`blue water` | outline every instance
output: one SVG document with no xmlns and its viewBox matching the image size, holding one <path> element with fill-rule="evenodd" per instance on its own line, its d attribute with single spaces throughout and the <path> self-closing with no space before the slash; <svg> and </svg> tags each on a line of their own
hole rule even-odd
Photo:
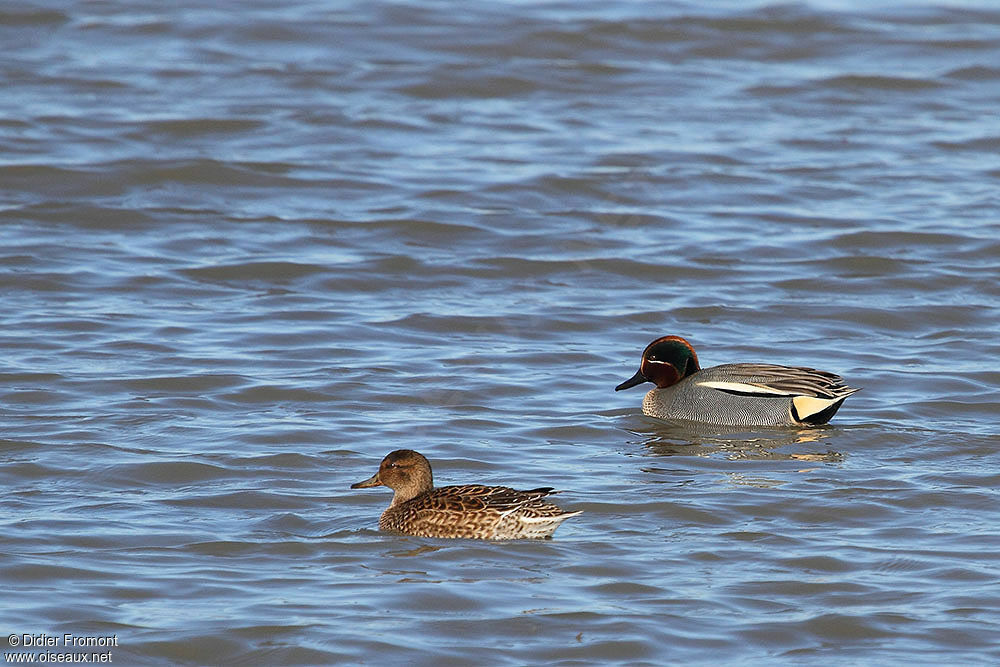
<svg viewBox="0 0 1000 667">
<path fill-rule="evenodd" d="M 993 664 L 1000 660 L 999 433 L 1000 281 L 1000 12 L 989 3 L 889 4 L 595 3 L 288 3 L 272 6 L 221 2 L 214 5 L 44 3 L 0 5 L 0 241 L 0 517 L 0 636 L 115 636 L 114 664 L 269 664 Z M 643 346 L 664 333 L 686 336 L 704 364 L 759 361 L 823 367 L 862 388 L 825 428 L 747 432 L 664 423 L 641 415 L 642 390 L 613 392 L 636 369 Z M 399 537 L 376 530 L 389 492 L 347 488 L 372 474 L 385 453 L 403 446 L 427 455 L 440 485 L 473 482 L 562 489 L 555 502 L 583 514 L 564 523 L 552 540 L 496 543 Z M 5 652 L 71 651 L 9 644 Z"/>
</svg>

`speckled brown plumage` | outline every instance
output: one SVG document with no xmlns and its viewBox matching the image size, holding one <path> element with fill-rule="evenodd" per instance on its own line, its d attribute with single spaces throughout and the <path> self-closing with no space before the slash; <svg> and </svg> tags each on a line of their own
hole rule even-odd
<svg viewBox="0 0 1000 667">
<path fill-rule="evenodd" d="M 393 501 L 380 517 L 379 526 L 382 530 L 420 536 L 446 538 L 513 539 L 549 537 L 564 520 L 580 513 L 564 511 L 557 506 L 542 500 L 554 490 L 548 487 L 522 491 L 506 487 L 471 484 L 434 488 L 430 465 L 426 458 L 412 450 L 396 450 L 384 458 L 377 473 L 367 480 L 355 484 L 350 488 L 363 488 L 384 485 L 394 489 Z"/>
</svg>

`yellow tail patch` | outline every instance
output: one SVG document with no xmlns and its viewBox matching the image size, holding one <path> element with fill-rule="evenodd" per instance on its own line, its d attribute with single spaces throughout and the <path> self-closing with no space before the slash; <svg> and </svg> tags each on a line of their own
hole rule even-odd
<svg viewBox="0 0 1000 667">
<path fill-rule="evenodd" d="M 805 420 L 810 416 L 820 412 L 826 409 L 844 398 L 820 398 L 808 396 L 797 396 L 791 399 L 796 412 L 800 420 Z"/>
</svg>

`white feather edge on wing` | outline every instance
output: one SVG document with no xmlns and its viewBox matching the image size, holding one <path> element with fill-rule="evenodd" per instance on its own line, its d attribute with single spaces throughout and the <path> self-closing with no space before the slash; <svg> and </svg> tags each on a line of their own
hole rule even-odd
<svg viewBox="0 0 1000 667">
<path fill-rule="evenodd" d="M 762 385 L 727 381 L 704 381 L 696 383 L 697 385 L 724 391 L 771 396 L 785 396 L 790 397 L 797 396 L 797 394 Z"/>
<path fill-rule="evenodd" d="M 526 516 L 520 518 L 523 523 L 537 523 L 541 524 L 555 522 L 561 522 L 571 517 L 581 514 L 584 511 L 580 510 L 578 511 L 566 512 L 558 515 L 550 516 Z"/>
</svg>

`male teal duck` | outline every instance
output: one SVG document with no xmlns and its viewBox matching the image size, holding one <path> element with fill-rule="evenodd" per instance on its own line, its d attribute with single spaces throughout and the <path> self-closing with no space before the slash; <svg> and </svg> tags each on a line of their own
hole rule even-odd
<svg viewBox="0 0 1000 667">
<path fill-rule="evenodd" d="M 548 538 L 563 521 L 582 512 L 567 512 L 541 499 L 554 492 L 550 487 L 522 491 L 500 486 L 486 486 L 474 484 L 434 488 L 431 468 L 427 459 L 417 451 L 402 449 L 391 452 L 383 459 L 378 470 L 371 478 L 351 485 L 352 489 L 384 485 L 393 489 L 394 495 L 389 507 L 382 513 L 379 522 L 380 530 L 425 537 L 450 538 L 505 539 Z"/>
<path fill-rule="evenodd" d="M 644 350 L 639 369 L 633 377 L 617 386 L 616 391 L 627 389 L 645 382 L 652 382 L 657 386 L 648 392 L 643 401 L 643 413 L 657 418 L 697 421 L 710 424 L 743 427 L 815 425 L 824 424 L 832 418 L 846 398 L 859 390 L 845 385 L 843 379 L 835 374 L 810 368 L 757 363 L 732 363 L 701 369 L 693 346 L 684 338 L 677 336 L 664 336 L 651 342 Z"/>
</svg>

